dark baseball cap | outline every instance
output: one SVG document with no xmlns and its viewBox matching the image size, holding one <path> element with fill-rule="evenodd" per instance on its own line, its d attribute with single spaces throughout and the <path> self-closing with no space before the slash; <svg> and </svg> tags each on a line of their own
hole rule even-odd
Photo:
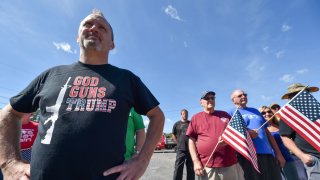
<svg viewBox="0 0 320 180">
<path fill-rule="evenodd" d="M 215 92 L 211 91 L 206 91 L 202 92 L 200 100 L 201 99 L 202 99 L 208 95 L 209 94 L 213 94 L 211 95 L 215 96 Z"/>
</svg>

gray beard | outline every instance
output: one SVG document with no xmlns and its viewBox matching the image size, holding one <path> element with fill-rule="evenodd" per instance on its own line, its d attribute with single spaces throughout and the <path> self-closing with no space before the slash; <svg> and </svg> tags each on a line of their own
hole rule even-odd
<svg viewBox="0 0 320 180">
<path fill-rule="evenodd" d="M 89 39 L 90 40 L 84 39 L 83 42 L 83 46 L 87 49 L 95 49 L 97 51 L 101 51 L 101 49 L 102 49 L 100 44 L 96 43 L 96 41 Z"/>
</svg>

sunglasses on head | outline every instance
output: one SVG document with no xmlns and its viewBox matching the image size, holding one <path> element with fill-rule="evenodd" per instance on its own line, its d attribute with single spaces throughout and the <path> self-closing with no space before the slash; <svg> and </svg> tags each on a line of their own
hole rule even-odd
<svg viewBox="0 0 320 180">
<path fill-rule="evenodd" d="M 267 113 L 271 114 L 273 112 L 270 110 L 268 111 L 264 111 L 260 113 L 263 115 L 265 115 Z"/>
</svg>

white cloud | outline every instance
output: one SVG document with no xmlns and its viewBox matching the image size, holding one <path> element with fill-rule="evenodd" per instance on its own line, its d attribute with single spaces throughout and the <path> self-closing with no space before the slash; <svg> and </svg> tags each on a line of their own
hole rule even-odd
<svg viewBox="0 0 320 180">
<path fill-rule="evenodd" d="M 293 82 L 294 78 L 294 76 L 290 74 L 287 74 L 283 75 L 281 78 L 280 76 L 280 80 L 285 82 L 288 83 Z"/>
<path fill-rule="evenodd" d="M 296 73 L 299 74 L 303 74 L 309 71 L 309 70 L 305 68 L 306 69 L 297 70 Z"/>
<path fill-rule="evenodd" d="M 283 24 L 281 28 L 282 31 L 285 32 L 289 31 L 291 28 L 292 27 L 286 24 Z"/>
<path fill-rule="evenodd" d="M 259 57 L 255 57 L 254 59 L 250 61 L 250 62 L 245 69 L 248 73 L 251 78 L 251 79 L 255 81 L 259 79 L 264 72 L 263 71 L 265 70 L 265 66 L 261 63 L 261 61 Z"/>
<path fill-rule="evenodd" d="M 283 50 L 276 52 L 275 55 L 277 59 L 279 59 L 283 57 L 285 52 L 285 50 Z"/>
<path fill-rule="evenodd" d="M 250 63 L 246 68 L 247 71 L 258 71 L 256 70 L 261 71 L 265 69 L 265 66 L 261 65 L 259 60 L 254 60 L 250 62 Z"/>
<path fill-rule="evenodd" d="M 172 122 L 172 120 L 168 118 L 167 117 L 166 121 L 171 122 Z"/>
<path fill-rule="evenodd" d="M 269 53 L 269 48 L 270 47 L 266 46 L 262 48 L 265 53 Z"/>
<path fill-rule="evenodd" d="M 188 47 L 188 45 L 186 41 L 184 41 L 184 47 Z"/>
<path fill-rule="evenodd" d="M 59 43 L 53 42 L 53 45 L 58 49 L 56 50 L 60 50 L 60 49 L 66 52 L 76 54 L 76 50 L 74 50 L 72 51 L 71 45 L 65 42 L 61 42 Z"/>
<path fill-rule="evenodd" d="M 164 9 L 166 10 L 164 10 L 166 14 L 170 16 L 172 18 L 179 21 L 184 21 L 179 17 L 178 12 L 173 6 L 169 5 Z"/>
<path fill-rule="evenodd" d="M 262 100 L 266 101 L 270 101 L 271 99 L 271 97 L 263 95 L 261 96 Z"/>
</svg>

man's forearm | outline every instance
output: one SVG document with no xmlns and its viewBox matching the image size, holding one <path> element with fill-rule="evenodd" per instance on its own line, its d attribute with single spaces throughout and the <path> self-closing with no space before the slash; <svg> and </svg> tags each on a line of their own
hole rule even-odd
<svg viewBox="0 0 320 180">
<path fill-rule="evenodd" d="M 194 140 L 193 141 L 190 137 L 188 141 L 189 148 L 189 152 L 191 156 L 193 162 L 198 161 L 199 161 L 197 150 Z"/>
<path fill-rule="evenodd" d="M 146 136 L 145 133 L 145 129 L 143 128 L 144 129 L 140 129 L 136 131 L 136 148 L 134 148 L 138 151 L 141 151 L 142 147 L 144 144 Z"/>
<path fill-rule="evenodd" d="M 173 133 L 172 135 L 172 139 L 176 142 L 177 142 L 177 139 L 175 135 Z"/>
<path fill-rule="evenodd" d="M 294 154 L 300 158 L 302 154 L 303 155 L 304 154 L 296 145 L 294 141 L 288 137 L 282 136 L 281 137 L 281 138 L 285 146 Z"/>
<path fill-rule="evenodd" d="M 148 112 L 147 115 L 150 120 L 150 122 L 148 126 L 148 130 L 147 130 L 145 142 L 141 150 L 140 155 L 143 157 L 150 159 L 159 140 L 163 132 L 164 120 L 164 115 L 160 108 L 157 106 Z"/>
<path fill-rule="evenodd" d="M 0 121 L 0 164 L 1 168 L 2 168 L 14 160 L 19 160 L 21 159 L 20 150 L 20 135 L 21 123 L 20 118 L 22 117 L 23 113 L 19 113 L 12 108 L 11 105 L 7 105 L 1 110 Z"/>
</svg>

